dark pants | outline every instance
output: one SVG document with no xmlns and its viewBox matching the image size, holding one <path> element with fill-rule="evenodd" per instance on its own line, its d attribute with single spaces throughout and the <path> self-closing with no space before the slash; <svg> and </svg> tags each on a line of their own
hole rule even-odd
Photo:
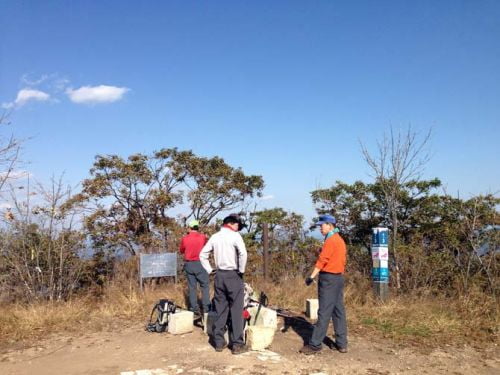
<svg viewBox="0 0 500 375">
<path fill-rule="evenodd" d="M 199 261 L 186 261 L 184 265 L 184 270 L 187 278 L 188 284 L 189 306 L 190 310 L 198 313 L 199 309 L 197 298 L 197 283 L 199 283 L 201 288 L 202 294 L 202 303 L 204 312 L 208 312 L 210 304 L 209 287 L 209 278 L 208 274 Z"/>
<path fill-rule="evenodd" d="M 229 338 L 233 346 L 244 345 L 243 329 L 244 329 L 243 309 L 244 305 L 244 286 L 242 278 L 238 275 L 237 271 L 233 271 L 217 270 L 215 278 L 215 295 L 214 297 L 216 316 L 212 329 L 214 343 L 216 347 L 221 347 L 225 344 L 224 339 L 224 332 L 228 319 L 228 314 L 230 314 L 231 323 L 230 326 Z"/>
<path fill-rule="evenodd" d="M 309 345 L 317 349 L 321 348 L 324 339 L 326 335 L 330 318 L 332 319 L 335 333 L 335 341 L 337 346 L 343 348 L 347 348 L 347 325 L 346 316 L 343 298 L 344 282 L 344 276 L 321 272 L 319 276 L 318 291 L 319 304 L 318 315 L 318 319 L 313 331 Z"/>
</svg>

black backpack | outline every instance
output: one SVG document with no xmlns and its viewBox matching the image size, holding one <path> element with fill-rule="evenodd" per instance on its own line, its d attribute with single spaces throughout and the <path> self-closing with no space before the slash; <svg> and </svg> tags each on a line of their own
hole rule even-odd
<svg viewBox="0 0 500 375">
<path fill-rule="evenodd" d="M 146 330 L 150 332 L 156 332 L 158 333 L 163 332 L 167 329 L 170 317 L 170 315 L 175 313 L 176 309 L 176 306 L 174 302 L 167 299 L 160 299 L 158 303 L 153 307 L 150 317 L 149 322 L 146 327 Z M 154 320 L 154 315 L 156 317 Z"/>
</svg>

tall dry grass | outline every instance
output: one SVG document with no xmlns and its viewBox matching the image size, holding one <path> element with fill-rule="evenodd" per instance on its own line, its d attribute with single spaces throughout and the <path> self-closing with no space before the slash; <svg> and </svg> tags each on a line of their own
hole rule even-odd
<svg viewBox="0 0 500 375">
<path fill-rule="evenodd" d="M 145 285 L 144 291 L 140 291 L 136 284 L 130 281 L 128 284 L 120 283 L 110 284 L 99 297 L 87 295 L 75 297 L 67 301 L 46 301 L 29 304 L 13 303 L 0 306 L 0 346 L 31 342 L 58 333 L 77 334 L 106 330 L 114 330 L 124 326 L 145 323 L 149 316 L 153 305 L 161 298 L 170 298 L 183 306 L 184 294 L 184 287 L 180 284 L 169 284 L 158 286 Z"/>
<path fill-rule="evenodd" d="M 349 326 L 351 334 L 361 334 L 367 337 L 384 338 L 403 343 L 416 343 L 420 345 L 455 344 L 465 343 L 479 345 L 497 341 L 499 330 L 499 306 L 496 300 L 479 291 L 456 299 L 422 293 L 416 295 L 392 296 L 388 302 L 382 303 L 373 298 L 369 280 L 348 280 L 345 291 L 345 297 Z M 142 293 L 138 288 L 135 281 L 120 280 L 107 286 L 100 297 L 80 296 L 65 302 L 44 302 L 27 305 L 19 304 L 11 304 L 0 307 L 0 346 L 11 346 L 16 343 L 28 343 L 62 332 L 73 335 L 104 330 L 117 330 L 125 326 L 146 324 L 153 305 L 159 298 L 168 298 L 174 300 L 178 305 L 185 306 L 186 296 L 186 286 L 183 282 L 176 284 L 147 285 Z M 264 291 L 267 295 L 271 306 L 284 308 L 300 313 L 305 309 L 305 298 L 316 298 L 316 288 L 305 286 L 302 278 L 284 280 L 279 282 L 271 282 L 256 278 L 247 280 L 256 291 Z"/>
<path fill-rule="evenodd" d="M 480 345 L 498 341 L 500 329 L 500 305 L 496 299 L 478 290 L 473 291 L 466 296 L 453 298 L 432 294 L 427 291 L 397 296 L 394 290 L 389 301 L 383 303 L 374 297 L 370 280 L 363 278 L 347 280 L 345 291 L 345 300 L 350 332 L 384 338 L 403 343 L 413 343 L 421 345 L 454 344 L 466 343 Z M 302 278 L 276 283 L 271 283 L 256 279 L 253 289 L 264 290 L 269 297 L 271 305 L 288 308 L 297 312 L 304 312 L 306 298 L 316 298 L 317 292 L 315 287 L 305 287 Z"/>
</svg>

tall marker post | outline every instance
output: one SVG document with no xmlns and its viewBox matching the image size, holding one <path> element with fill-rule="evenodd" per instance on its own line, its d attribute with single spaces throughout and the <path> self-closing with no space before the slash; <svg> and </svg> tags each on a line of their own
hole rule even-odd
<svg viewBox="0 0 500 375">
<path fill-rule="evenodd" d="M 263 269 L 264 279 L 267 281 L 269 278 L 269 230 L 268 223 L 263 223 L 263 239 L 262 237 L 263 243 Z"/>
<path fill-rule="evenodd" d="M 376 298 L 377 297 L 383 301 L 387 300 L 389 293 L 389 270 L 388 266 L 389 254 L 388 250 L 389 236 L 389 232 L 388 228 L 379 227 L 375 228 L 372 228 L 372 239 L 371 252 L 373 264 L 372 273 L 373 283 L 373 287 Z"/>
</svg>

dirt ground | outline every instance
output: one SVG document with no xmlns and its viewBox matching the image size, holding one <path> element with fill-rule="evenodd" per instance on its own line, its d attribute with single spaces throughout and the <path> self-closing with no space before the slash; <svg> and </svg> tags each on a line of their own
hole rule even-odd
<svg viewBox="0 0 500 375">
<path fill-rule="evenodd" d="M 307 357 L 298 353 L 310 327 L 290 327 L 283 332 L 285 322 L 281 321 L 272 345 L 267 351 L 251 352 L 235 356 L 228 350 L 218 353 L 208 344 L 208 339 L 199 326 L 190 334 L 176 336 L 165 333 L 149 333 L 139 324 L 118 328 L 112 331 L 74 335 L 59 335 L 34 343 L 30 348 L 5 348 L 0 354 L 0 374 L 6 375 L 39 374 L 103 374 L 136 375 L 194 374 L 316 374 L 500 374 L 500 359 L 498 346 L 493 345 L 485 349 L 477 349 L 468 346 L 459 348 L 448 346 L 438 348 L 404 347 L 376 337 L 363 337 L 353 332 L 349 337 L 349 353 L 342 354 L 325 346 L 321 353 Z"/>
</svg>

